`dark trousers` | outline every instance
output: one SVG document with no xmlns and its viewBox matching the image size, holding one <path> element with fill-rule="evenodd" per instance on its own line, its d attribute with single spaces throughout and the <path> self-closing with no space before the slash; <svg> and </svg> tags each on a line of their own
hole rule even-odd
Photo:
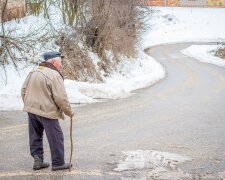
<svg viewBox="0 0 225 180">
<path fill-rule="evenodd" d="M 32 156 L 37 155 L 41 158 L 43 159 L 44 150 L 43 149 L 43 131 L 45 130 L 46 135 L 48 140 L 51 152 L 52 164 L 52 166 L 60 166 L 64 164 L 64 142 L 63 133 L 57 119 L 51 119 L 30 113 L 28 113 L 29 123 L 29 136 L 30 152 Z"/>
</svg>

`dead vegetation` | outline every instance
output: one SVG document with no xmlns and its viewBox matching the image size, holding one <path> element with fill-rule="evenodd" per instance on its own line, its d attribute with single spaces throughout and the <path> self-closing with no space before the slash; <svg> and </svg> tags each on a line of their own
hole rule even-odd
<svg viewBox="0 0 225 180">
<path fill-rule="evenodd" d="M 85 28 L 84 33 L 86 40 L 86 45 L 96 52 L 101 59 L 102 60 L 99 65 L 101 69 L 108 73 L 115 68 L 120 61 L 120 56 L 135 57 L 136 51 L 135 46 L 139 39 L 140 32 L 143 28 L 143 22 L 139 4 L 134 0 L 112 0 L 106 1 L 100 0 L 96 0 L 89 3 L 91 11 L 91 17 Z M 108 59 L 106 54 L 109 51 L 114 56 L 110 59 Z"/>
<path fill-rule="evenodd" d="M 63 21 L 73 29 L 73 33 L 69 32 L 67 33 L 57 32 L 53 35 L 57 35 L 57 45 L 59 45 L 62 52 L 65 55 L 63 73 L 67 78 L 82 81 L 91 81 L 102 80 L 99 71 L 102 70 L 107 74 L 108 74 L 117 67 L 118 64 L 121 60 L 121 56 L 135 57 L 136 53 L 136 45 L 139 39 L 141 33 L 144 29 L 144 20 L 153 13 L 141 6 L 141 1 L 131 0 L 51 0 L 27 0 L 26 6 L 28 13 L 35 15 L 43 13 L 45 18 L 50 18 L 49 8 L 50 10 L 52 5 L 60 10 Z M 0 48 L 1 64 L 3 66 L 9 62 L 7 62 L 10 58 L 16 68 L 16 62 L 20 59 L 26 59 L 27 50 L 34 50 L 33 42 L 37 42 L 37 39 L 32 42 L 26 37 L 21 39 L 13 36 L 8 36 L 4 31 L 4 23 L 2 23 L 2 30 L 3 34 L 0 36 L 1 44 Z M 92 51 L 99 56 L 100 60 L 96 66 L 88 55 L 87 50 Z M 46 37 L 45 36 L 38 39 L 40 41 L 46 42 Z M 78 45 L 80 43 L 85 46 Z M 21 54 L 18 56 L 18 52 Z"/>
<path fill-rule="evenodd" d="M 150 16 L 153 12 L 148 9 L 141 7 L 140 1 L 132 0 L 111 0 L 107 1 L 103 0 L 81 0 L 79 1 L 67 0 L 67 8 L 66 12 L 70 12 L 67 16 L 63 15 L 68 19 L 67 23 L 75 29 L 74 34 L 63 34 L 63 46 L 60 42 L 61 51 L 68 57 L 65 59 L 63 72 L 66 74 L 68 79 L 87 80 L 102 80 L 99 74 L 99 70 L 103 70 L 107 76 L 110 72 L 116 68 L 121 59 L 121 56 L 125 56 L 133 58 L 136 54 L 136 45 L 139 39 L 140 34 L 144 29 L 144 21 L 146 20 L 146 16 Z M 99 56 L 100 60 L 97 65 L 98 66 L 96 71 L 96 67 L 85 53 L 85 48 L 88 48 Z M 82 42 L 86 47 L 81 49 L 77 44 L 78 42 Z"/>
<path fill-rule="evenodd" d="M 222 43 L 221 44 L 219 48 L 218 48 L 215 54 L 217 56 L 223 59 L 225 59 L 225 42 L 224 42 Z"/>
<path fill-rule="evenodd" d="M 101 81 L 101 78 L 98 71 L 97 71 L 95 66 L 92 62 L 91 59 L 88 54 L 87 50 L 85 50 L 85 48 L 80 47 L 76 42 L 78 41 L 72 37 L 64 37 L 62 34 L 60 38 L 57 42 L 57 43 L 61 48 L 60 50 L 62 51 L 64 56 L 62 74 L 68 79 L 82 81 L 86 81 L 93 82 L 99 80 Z"/>
</svg>

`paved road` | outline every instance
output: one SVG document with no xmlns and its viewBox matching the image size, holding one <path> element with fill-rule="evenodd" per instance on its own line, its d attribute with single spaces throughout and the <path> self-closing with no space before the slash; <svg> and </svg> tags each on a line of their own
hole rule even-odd
<svg viewBox="0 0 225 180">
<path fill-rule="evenodd" d="M 74 126 L 74 143 L 75 148 L 73 162 L 75 167 L 71 173 L 65 172 L 52 173 L 50 169 L 34 172 L 31 170 L 32 166 L 32 159 L 29 155 L 27 125 L 27 118 L 26 114 L 20 111 L 6 112 L 0 112 L 0 121 L 1 125 L 0 138 L 0 179 L 71 179 L 130 179 L 141 179 L 142 171 L 124 172 L 115 172 L 111 170 L 117 165 L 108 162 L 116 162 L 123 158 L 121 151 L 138 150 L 136 149 L 164 151 L 190 156 L 193 160 L 180 166 L 183 171 L 188 173 L 197 179 L 204 175 L 215 177 L 220 172 L 225 172 L 225 69 L 217 66 L 202 63 L 195 60 L 180 53 L 180 50 L 189 46 L 191 44 L 185 43 L 183 44 L 177 44 L 157 46 L 147 50 L 147 52 L 157 59 L 165 68 L 167 72 L 167 77 L 151 87 L 136 91 L 132 97 L 76 108 L 76 116 Z M 69 157 L 69 122 L 68 120 L 61 123 L 64 132 L 66 153 L 67 161 Z M 46 161 L 50 160 L 49 148 L 45 138 L 45 150 Z"/>
</svg>

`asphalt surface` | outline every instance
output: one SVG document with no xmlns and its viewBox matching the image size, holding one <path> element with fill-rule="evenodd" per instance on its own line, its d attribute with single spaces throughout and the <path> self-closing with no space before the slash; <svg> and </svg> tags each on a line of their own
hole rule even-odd
<svg viewBox="0 0 225 180">
<path fill-rule="evenodd" d="M 147 150 L 152 150 L 163 151 L 185 155 L 190 157 L 194 160 L 184 163 L 180 167 L 183 171 L 191 174 L 194 179 L 208 179 L 205 177 L 213 177 L 210 179 L 218 179 L 217 173 L 225 172 L 225 69 L 214 65 L 202 63 L 195 60 L 180 53 L 180 50 L 188 47 L 192 43 L 184 43 L 182 44 L 172 44 L 152 47 L 146 51 L 159 61 L 165 68 L 167 72 L 167 77 L 150 87 L 139 90 L 134 92 L 133 96 L 125 99 L 113 100 L 102 103 L 84 106 L 75 108 L 75 117 L 73 127 L 74 150 L 73 159 L 73 163 L 74 167 L 72 172 L 64 171 L 53 173 L 50 168 L 36 172 L 32 170 L 33 160 L 29 154 L 27 120 L 27 114 L 21 111 L 6 112 L 0 111 L 0 179 L 30 179 L 34 180 L 45 179 L 91 179 L 138 179 L 142 178 L 142 171 L 135 171 L 115 172 L 112 170 L 116 167 L 116 163 L 123 158 L 121 151 L 138 150 L 138 149 Z M 60 122 L 64 132 L 65 144 L 65 157 L 68 162 L 70 149 L 69 132 L 69 119 Z M 50 154 L 48 144 L 45 135 L 45 160 L 50 162 Z"/>
</svg>

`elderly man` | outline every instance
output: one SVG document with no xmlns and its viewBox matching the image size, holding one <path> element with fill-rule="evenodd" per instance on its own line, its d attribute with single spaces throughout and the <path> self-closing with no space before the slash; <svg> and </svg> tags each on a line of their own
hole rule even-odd
<svg viewBox="0 0 225 180">
<path fill-rule="evenodd" d="M 45 130 L 46 135 L 48 140 L 51 152 L 52 164 L 52 171 L 67 169 L 73 164 L 64 163 L 64 144 L 63 133 L 59 124 L 58 119 L 64 119 L 63 113 L 72 118 L 74 114 L 71 109 L 70 104 L 68 100 L 63 81 L 63 77 L 60 72 L 62 65 L 62 59 L 61 53 L 53 51 L 43 54 L 44 62 L 40 63 L 38 67 L 34 70 L 30 72 L 25 81 L 21 90 L 21 93 L 24 104 L 24 111 L 28 112 L 29 126 L 29 136 L 30 152 L 34 159 L 33 170 L 37 170 L 49 167 L 49 163 L 43 161 L 44 157 L 43 144 L 43 131 Z"/>
</svg>

